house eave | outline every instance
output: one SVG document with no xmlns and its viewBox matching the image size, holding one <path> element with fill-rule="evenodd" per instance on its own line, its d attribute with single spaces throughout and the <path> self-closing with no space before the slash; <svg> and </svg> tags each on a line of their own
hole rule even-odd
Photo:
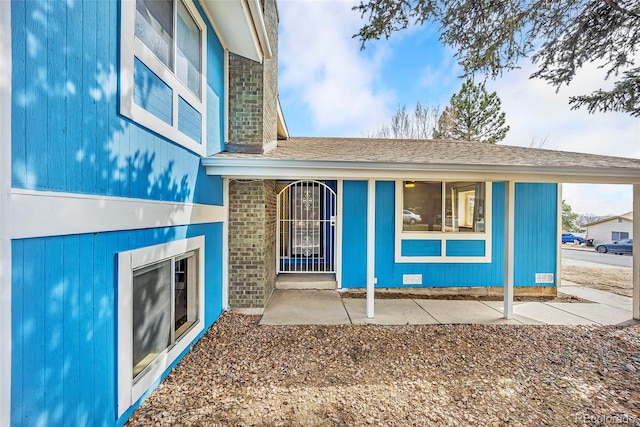
<svg viewBox="0 0 640 427">
<path fill-rule="evenodd" d="M 252 60 L 259 62 L 272 56 L 272 50 L 270 45 L 263 14 L 258 0 L 202 0 L 202 4 L 211 18 L 225 48 L 231 52 Z"/>
<path fill-rule="evenodd" d="M 201 159 L 207 174 L 239 179 L 243 178 L 284 179 L 314 178 L 333 179 L 351 178 L 355 179 L 463 179 L 502 181 L 572 183 L 625 184 L 640 184 L 640 176 L 637 170 L 621 168 L 575 167 L 551 167 L 512 165 L 424 164 L 358 161 L 294 160 L 290 159 L 209 157 Z"/>
</svg>

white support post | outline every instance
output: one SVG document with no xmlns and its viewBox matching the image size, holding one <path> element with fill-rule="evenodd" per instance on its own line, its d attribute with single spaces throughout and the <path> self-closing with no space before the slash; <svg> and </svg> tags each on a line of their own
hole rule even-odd
<svg viewBox="0 0 640 427">
<path fill-rule="evenodd" d="M 223 310 L 229 310 L 229 239 L 229 185 L 230 183 L 228 178 L 223 178 L 223 217 L 222 256 L 222 300 Z"/>
<path fill-rule="evenodd" d="M 366 300 L 366 316 L 370 319 L 374 318 L 375 282 L 375 226 L 375 180 L 371 179 L 368 182 L 367 225 L 367 277 Z"/>
<path fill-rule="evenodd" d="M 514 260 L 515 242 L 514 238 L 515 230 L 515 181 L 506 182 L 505 201 L 505 228 L 504 232 L 505 236 L 504 249 L 505 254 L 504 267 L 504 288 L 503 297 L 504 307 L 503 314 L 505 319 L 513 319 L 514 280 Z"/>
<path fill-rule="evenodd" d="M 640 184 L 633 184 L 633 213 L 634 217 L 633 224 L 633 265 L 633 318 L 640 321 Z"/>
</svg>

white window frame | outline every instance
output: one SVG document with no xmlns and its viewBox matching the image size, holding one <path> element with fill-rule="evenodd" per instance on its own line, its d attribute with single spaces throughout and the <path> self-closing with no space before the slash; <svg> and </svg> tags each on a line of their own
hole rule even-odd
<svg viewBox="0 0 640 427">
<path fill-rule="evenodd" d="M 492 258 L 492 182 L 485 181 L 485 213 L 484 218 L 485 232 L 425 231 L 407 231 L 403 230 L 404 188 L 404 183 L 407 179 L 396 180 L 395 193 L 395 246 L 394 255 L 395 263 L 490 263 Z M 446 256 L 446 242 L 455 240 L 476 240 L 485 242 L 485 256 Z M 414 256 L 402 255 L 402 241 L 416 241 L 430 240 L 440 240 L 440 256 Z M 456 182 L 460 180 L 449 180 L 443 179 L 432 181 L 441 183 L 444 188 L 448 182 Z M 428 180 L 414 179 L 417 181 L 430 181 Z"/>
<path fill-rule="evenodd" d="M 206 41 L 207 27 L 192 0 L 174 0 L 182 1 L 201 31 L 201 63 L 200 98 L 193 93 L 157 56 L 135 36 L 136 8 L 136 0 L 124 0 L 121 4 L 121 33 L 120 48 L 121 52 L 120 113 L 126 116 L 143 126 L 203 156 L 206 155 L 206 83 L 207 45 Z M 172 89 L 172 123 L 168 124 L 134 102 L 134 57 L 136 57 Z M 201 143 L 195 140 L 178 130 L 178 110 L 180 96 L 201 114 Z M 175 5 L 174 7 L 174 36 L 173 43 L 175 51 L 176 40 Z"/>
<path fill-rule="evenodd" d="M 204 261 L 205 239 L 203 235 L 167 243 L 118 253 L 118 279 L 117 288 L 118 326 L 117 330 L 118 354 L 118 416 L 120 416 L 160 379 L 162 375 L 184 350 L 189 347 L 204 329 Z M 198 321 L 187 331 L 170 347 L 159 355 L 134 381 L 133 376 L 133 308 L 132 304 L 133 282 L 133 273 L 135 269 L 169 259 L 177 258 L 190 252 L 195 252 L 197 259 L 197 283 Z"/>
</svg>

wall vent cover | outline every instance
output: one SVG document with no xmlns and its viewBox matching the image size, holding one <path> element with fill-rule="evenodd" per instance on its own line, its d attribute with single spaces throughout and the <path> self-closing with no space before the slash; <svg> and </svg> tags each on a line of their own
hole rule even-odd
<svg viewBox="0 0 640 427">
<path fill-rule="evenodd" d="M 535 276 L 535 283 L 538 284 L 550 284 L 554 283 L 554 274 L 552 273 L 536 273 Z"/>
</svg>

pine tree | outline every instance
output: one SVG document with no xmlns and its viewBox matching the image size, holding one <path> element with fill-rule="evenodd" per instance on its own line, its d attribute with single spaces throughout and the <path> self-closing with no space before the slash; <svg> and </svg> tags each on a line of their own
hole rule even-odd
<svg viewBox="0 0 640 427">
<path fill-rule="evenodd" d="M 432 134 L 435 139 L 447 139 L 486 142 L 494 144 L 504 139 L 509 129 L 505 124 L 505 113 L 501 111 L 501 102 L 496 92 L 488 93 L 483 83 L 475 84 L 470 80 L 465 80 L 459 92 L 451 97 L 450 103 L 445 109 L 439 119 L 437 127 Z"/>
</svg>

